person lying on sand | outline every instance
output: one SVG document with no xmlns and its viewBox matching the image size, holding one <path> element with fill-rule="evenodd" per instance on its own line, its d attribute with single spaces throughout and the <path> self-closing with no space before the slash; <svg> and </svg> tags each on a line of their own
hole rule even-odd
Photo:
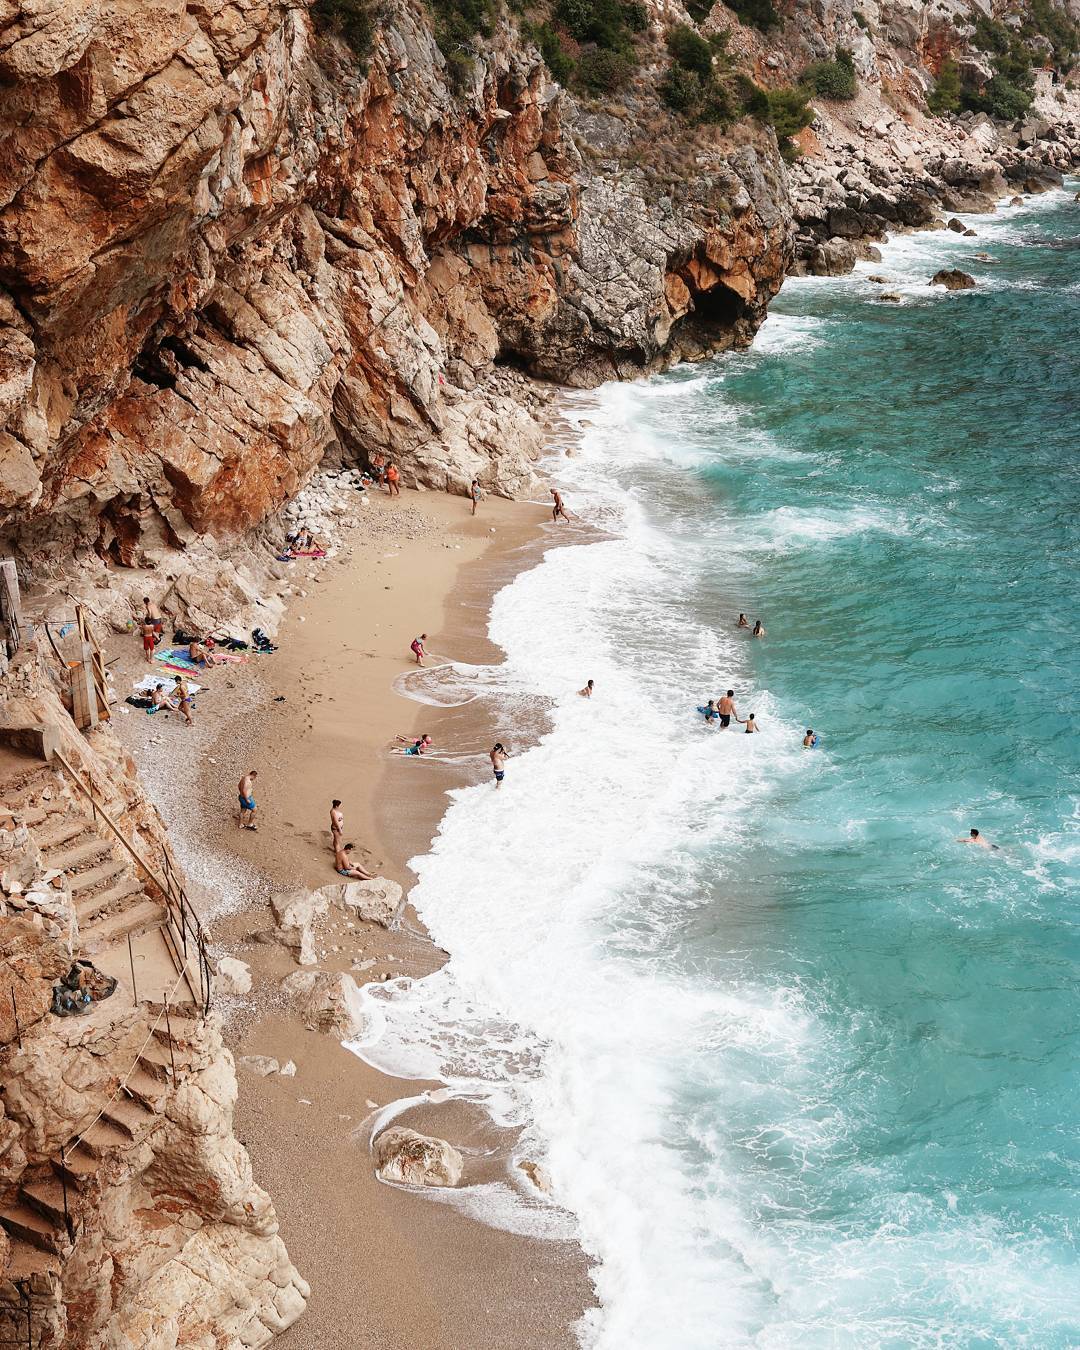
<svg viewBox="0 0 1080 1350">
<path fill-rule="evenodd" d="M 335 848 L 335 867 L 339 874 L 350 878 L 367 880 L 372 878 L 372 874 L 366 872 L 354 863 L 350 855 L 354 847 L 351 843 L 343 845 L 339 842 Z"/>
<path fill-rule="evenodd" d="M 971 828 L 968 836 L 959 837 L 956 841 L 965 844 L 974 845 L 987 850 L 999 851 L 999 846 L 992 843 L 982 836 L 980 832 L 977 828 Z"/>
<path fill-rule="evenodd" d="M 594 690 L 594 681 L 590 678 L 584 687 L 578 691 L 579 696 L 587 698 L 591 698 Z"/>
<path fill-rule="evenodd" d="M 720 698 L 717 705 L 721 729 L 725 729 L 729 726 L 733 716 L 738 721 L 733 689 L 729 689 L 724 697 Z"/>
<path fill-rule="evenodd" d="M 399 736 L 395 738 L 405 747 L 399 753 L 411 756 L 422 756 L 434 744 L 429 734 L 424 734 L 417 738 Z"/>
</svg>

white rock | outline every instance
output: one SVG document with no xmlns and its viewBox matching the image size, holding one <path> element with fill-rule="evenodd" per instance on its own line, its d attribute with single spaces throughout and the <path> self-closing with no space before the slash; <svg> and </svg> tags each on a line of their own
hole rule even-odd
<svg viewBox="0 0 1080 1350">
<path fill-rule="evenodd" d="M 424 1135 L 402 1126 L 393 1126 L 379 1134 L 373 1144 L 377 1175 L 380 1179 L 418 1186 L 453 1187 L 459 1183 L 463 1172 L 463 1161 L 459 1152 L 444 1140 Z"/>
<path fill-rule="evenodd" d="M 252 985 L 252 977 L 248 964 L 236 958 L 224 957 L 218 959 L 216 975 L 214 979 L 215 991 L 220 994 L 229 995 L 242 995 L 250 992 Z"/>
<path fill-rule="evenodd" d="M 238 1063 L 241 1068 L 263 1077 L 269 1076 L 278 1072 L 280 1067 L 278 1061 L 272 1057 L 259 1055 L 241 1056 Z"/>
<path fill-rule="evenodd" d="M 294 1061 L 288 1060 L 279 1069 L 280 1076 L 287 1077 L 292 1077 L 296 1075 L 297 1067 Z"/>
</svg>

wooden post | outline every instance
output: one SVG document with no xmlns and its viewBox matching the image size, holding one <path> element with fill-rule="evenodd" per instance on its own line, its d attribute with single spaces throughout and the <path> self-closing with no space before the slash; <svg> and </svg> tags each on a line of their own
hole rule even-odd
<svg viewBox="0 0 1080 1350">
<path fill-rule="evenodd" d="M 171 1030 L 171 1025 L 168 994 L 164 995 L 166 1021 L 173 1081 L 173 1086 L 175 1087 L 176 1074 L 173 1041 Z"/>
<path fill-rule="evenodd" d="M 127 933 L 127 943 L 129 955 L 129 962 L 132 978 L 134 1005 L 138 1006 L 137 989 L 132 948 L 131 933 Z"/>
</svg>

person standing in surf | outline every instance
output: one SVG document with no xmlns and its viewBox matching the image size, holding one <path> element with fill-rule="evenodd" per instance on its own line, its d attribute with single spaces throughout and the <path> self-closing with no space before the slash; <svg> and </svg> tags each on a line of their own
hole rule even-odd
<svg viewBox="0 0 1080 1350">
<path fill-rule="evenodd" d="M 418 637 L 414 639 L 410 645 L 410 649 L 414 655 L 416 663 L 420 666 L 424 666 L 424 658 L 425 654 L 424 645 L 427 639 L 426 633 L 421 633 Z"/>
<path fill-rule="evenodd" d="M 505 764 L 507 753 L 502 743 L 498 741 L 492 749 L 489 756 L 492 764 L 495 781 L 496 789 L 501 787 L 505 774 Z"/>
<path fill-rule="evenodd" d="M 717 708 L 719 719 L 720 729 L 727 729 L 733 716 L 738 721 L 736 706 L 734 700 L 734 689 L 729 689 L 726 694 L 718 701 Z"/>
<path fill-rule="evenodd" d="M 587 698 L 591 698 L 594 690 L 594 681 L 590 678 L 584 687 L 578 691 L 579 696 Z"/>
<path fill-rule="evenodd" d="M 553 523 L 557 523 L 560 518 L 569 524 L 569 517 L 565 509 L 563 500 L 559 490 L 552 488 L 551 495 L 553 499 Z"/>
<path fill-rule="evenodd" d="M 751 734 L 759 732 L 760 728 L 756 725 L 755 714 L 751 713 L 745 721 L 744 726 L 745 730 L 745 734 Z"/>
<path fill-rule="evenodd" d="M 803 748 L 815 748 L 818 742 L 818 738 L 812 729 L 807 729 L 806 734 L 802 742 Z"/>
</svg>

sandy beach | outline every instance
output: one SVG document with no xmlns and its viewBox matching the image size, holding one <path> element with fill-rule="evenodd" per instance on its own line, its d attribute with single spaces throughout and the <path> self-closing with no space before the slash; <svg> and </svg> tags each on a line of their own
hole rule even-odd
<svg viewBox="0 0 1080 1350">
<path fill-rule="evenodd" d="M 451 1141 L 465 1156 L 465 1185 L 510 1181 L 525 1210 L 546 1204 L 511 1161 L 514 1132 L 496 1129 L 477 1107 L 426 1098 L 442 1085 L 389 1078 L 291 1014 L 279 983 L 298 966 L 284 947 L 255 940 L 271 924 L 270 893 L 335 882 L 328 830 L 330 799 L 339 796 L 361 866 L 410 886 L 407 859 L 426 849 L 441 817 L 447 789 L 484 774 L 491 733 L 482 703 L 449 710 L 426 706 L 398 693 L 394 685 L 416 673 L 408 644 L 426 631 L 430 666 L 448 658 L 480 665 L 500 659 L 485 635 L 491 594 L 557 538 L 544 502 L 484 501 L 474 519 L 465 499 L 410 491 L 397 500 L 377 495 L 342 532 L 337 556 L 288 564 L 292 596 L 273 654 L 207 673 L 193 731 L 170 717 L 123 716 L 117 721 L 210 917 L 218 948 L 250 964 L 253 992 L 224 1004 L 225 1034 L 238 1059 L 261 1054 L 298 1066 L 295 1077 L 259 1076 L 240 1066 L 236 1129 L 251 1153 L 255 1176 L 274 1196 L 284 1241 L 313 1292 L 307 1313 L 281 1340 L 290 1347 L 568 1347 L 576 1344 L 573 1325 L 593 1299 L 586 1260 L 577 1243 L 496 1231 L 445 1202 L 376 1180 L 368 1144 L 378 1109 L 403 1098 L 419 1098 L 397 1121 Z M 444 961 L 409 907 L 398 931 L 339 923 L 320 952 L 319 969 L 352 972 L 358 982 L 428 974 Z M 235 784 L 246 769 L 258 768 L 258 833 L 236 828 Z M 112 669 L 120 694 L 145 671 L 134 639 L 116 641 Z M 421 761 L 395 753 L 397 735 L 431 733 L 435 752 Z"/>
</svg>

